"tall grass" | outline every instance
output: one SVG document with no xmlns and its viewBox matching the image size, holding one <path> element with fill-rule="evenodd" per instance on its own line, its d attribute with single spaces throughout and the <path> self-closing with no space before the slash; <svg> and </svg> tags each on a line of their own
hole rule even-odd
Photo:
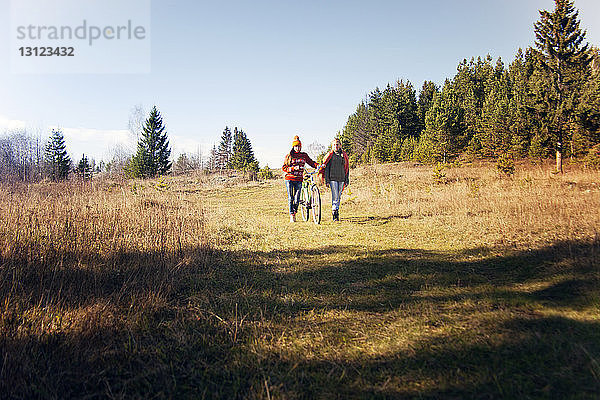
<svg viewBox="0 0 600 400">
<path fill-rule="evenodd" d="M 430 219 L 433 223 L 443 225 L 461 234 L 469 244 L 483 237 L 490 244 L 523 248 L 552 243 L 557 240 L 578 240 L 598 237 L 600 233 L 600 180 L 596 171 L 575 168 L 563 175 L 554 175 L 539 167 L 522 165 L 512 177 L 500 177 L 491 165 L 449 167 L 445 172 L 445 183 L 435 183 L 430 168 L 424 167 L 378 165 L 364 167 L 357 170 L 348 197 L 351 203 L 360 204 L 361 208 L 375 215 L 385 214 Z"/>
<path fill-rule="evenodd" d="M 75 184 L 1 185 L 0 213 L 0 344 L 3 349 L 4 364 L 0 371 L 3 390 L 7 390 L 9 382 L 22 388 L 27 386 L 28 375 L 37 370 L 31 368 L 45 358 L 51 359 L 50 369 L 59 368 L 64 361 L 68 372 L 73 366 L 68 352 L 63 357 L 54 350 L 45 355 L 36 343 L 46 343 L 67 335 L 69 345 L 73 345 L 75 337 L 80 337 L 76 350 L 81 358 L 102 357 L 94 346 L 86 347 L 86 341 L 101 337 L 108 352 L 112 346 L 122 347 L 123 332 L 130 332 L 130 339 L 135 341 L 140 329 L 149 324 L 148 316 L 172 311 L 178 300 L 194 283 L 196 275 L 205 268 L 208 245 L 206 241 L 203 210 L 197 198 L 172 190 L 164 183 L 120 183 L 99 181 L 92 184 Z M 41 397 L 61 397 L 59 393 L 45 392 L 38 379 L 31 392 L 21 392 L 22 397 L 29 397 L 37 390 L 42 390 Z M 77 385 L 89 385 L 84 379 Z"/>
</svg>

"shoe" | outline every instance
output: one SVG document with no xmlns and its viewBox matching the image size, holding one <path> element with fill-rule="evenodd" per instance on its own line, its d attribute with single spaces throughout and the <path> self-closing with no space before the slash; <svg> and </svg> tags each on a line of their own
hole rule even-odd
<svg viewBox="0 0 600 400">
<path fill-rule="evenodd" d="M 333 216 L 333 221 L 339 221 L 339 211 L 337 210 L 335 210 L 332 212 Z"/>
<path fill-rule="evenodd" d="M 290 221 L 291 223 L 296 222 L 296 218 L 295 214 L 290 214 Z"/>
</svg>

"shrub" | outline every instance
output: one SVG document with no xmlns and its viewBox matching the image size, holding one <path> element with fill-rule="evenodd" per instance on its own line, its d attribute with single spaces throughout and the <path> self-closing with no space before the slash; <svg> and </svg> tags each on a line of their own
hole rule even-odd
<svg viewBox="0 0 600 400">
<path fill-rule="evenodd" d="M 584 158 L 584 163 L 587 167 L 596 169 L 600 169 L 600 144 L 598 144 L 589 149 L 589 150 L 587 154 Z"/>
<path fill-rule="evenodd" d="M 515 169 L 515 165 L 512 157 L 508 154 L 504 154 L 498 158 L 496 165 L 497 170 L 501 175 L 510 176 L 514 175 Z"/>
<path fill-rule="evenodd" d="M 267 164 L 266 166 L 260 170 L 258 174 L 258 178 L 262 180 L 274 179 L 274 175 L 272 171 Z"/>
<path fill-rule="evenodd" d="M 435 146 L 433 142 L 426 137 L 421 136 L 414 150 L 413 154 L 413 158 L 417 161 L 427 164 L 432 163 L 436 160 L 435 150 Z"/>
<path fill-rule="evenodd" d="M 434 182 L 434 183 L 439 184 L 445 183 L 446 181 L 446 175 L 444 171 L 446 169 L 446 165 L 442 163 L 437 163 L 433 168 L 432 178 Z"/>
<path fill-rule="evenodd" d="M 415 148 L 416 148 L 418 144 L 418 140 L 412 136 L 408 136 L 402 143 L 400 151 L 400 161 L 409 161 L 414 159 Z"/>
</svg>

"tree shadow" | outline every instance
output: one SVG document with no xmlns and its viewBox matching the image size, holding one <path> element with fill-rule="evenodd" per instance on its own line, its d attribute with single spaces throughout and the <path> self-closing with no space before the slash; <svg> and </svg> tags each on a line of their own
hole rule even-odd
<svg viewBox="0 0 600 400">
<path fill-rule="evenodd" d="M 410 214 L 399 215 L 379 216 L 375 215 L 369 216 L 358 216 L 340 217 L 340 221 L 353 223 L 361 225 L 368 224 L 383 225 L 388 223 L 395 219 L 408 219 L 412 217 L 412 213 L 408 213 Z"/>
<path fill-rule="evenodd" d="M 301 393 L 303 398 L 412 398 L 441 399 L 551 398 L 574 398 L 595 399 L 600 393 L 600 370 L 592 354 L 600 354 L 600 324 L 596 322 L 582 322 L 564 318 L 517 318 L 491 326 L 488 333 L 494 331 L 502 333 L 492 345 L 485 345 L 450 335 L 443 335 L 421 341 L 406 351 L 377 357 L 365 357 L 349 361 L 338 360 L 302 361 L 300 365 L 294 364 L 295 360 L 286 360 L 271 376 L 272 385 L 284 388 L 284 393 Z M 302 377 L 290 376 L 289 370 L 299 370 L 305 373 Z"/>
<path fill-rule="evenodd" d="M 577 310 L 599 305 L 598 242 L 565 242 L 532 251 L 515 252 L 499 258 L 492 249 L 482 248 L 454 254 L 410 249 L 396 249 L 366 252 L 358 246 L 333 246 L 304 250 L 245 251 L 213 252 L 206 249 L 183 249 L 177 254 L 130 252 L 109 257 L 57 254 L 52 263 L 36 264 L 21 258 L 0 260 L 0 304 L 18 304 L 1 310 L 0 341 L 0 398 L 156 397 L 161 398 L 327 398 L 596 398 L 600 392 L 600 330 L 597 322 L 548 316 L 536 312 L 540 307 Z M 344 353 L 347 340 L 356 340 L 358 323 L 351 319 L 363 315 L 366 335 L 378 334 L 380 320 L 417 319 L 416 337 L 403 351 Z M 291 329 L 299 329 L 310 313 L 333 313 L 347 317 L 349 324 L 335 318 L 316 321 L 322 334 L 341 355 L 286 350 L 275 343 Z M 100 312 L 85 314 L 80 322 L 43 328 L 43 324 L 52 324 L 51 308 L 87 309 L 100 305 Z M 491 317 L 481 321 L 467 314 L 471 308 Z M 463 306 L 454 315 L 448 305 Z M 22 324 L 26 314 L 34 323 Z M 478 321 L 472 329 L 459 327 Z M 482 253 L 484 258 L 468 259 Z"/>
</svg>

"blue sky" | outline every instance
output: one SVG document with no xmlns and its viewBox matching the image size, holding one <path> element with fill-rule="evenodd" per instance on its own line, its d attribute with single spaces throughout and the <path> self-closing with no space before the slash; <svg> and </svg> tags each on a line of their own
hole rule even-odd
<svg viewBox="0 0 600 400">
<path fill-rule="evenodd" d="M 0 135 L 6 129 L 23 126 L 47 136 L 52 125 L 63 128 L 72 157 L 78 160 L 83 152 L 98 159 L 109 157 L 114 146 L 128 142 L 127 128 L 130 111 L 135 104 L 142 104 L 147 111 L 155 104 L 161 110 L 175 155 L 183 151 L 195 152 L 199 146 L 205 155 L 217 141 L 225 125 L 242 127 L 251 140 L 261 165 L 279 166 L 295 135 L 299 134 L 305 146 L 315 141 L 326 145 L 342 127 L 359 102 L 373 89 L 399 79 L 409 79 L 418 90 L 425 79 L 439 83 L 454 76 L 459 60 L 489 54 L 510 64 L 518 48 L 532 45 L 534 40 L 533 25 L 540 9 L 554 9 L 553 0 L 512 0 L 332 1 L 213 1 L 153 0 L 151 10 L 151 73 L 144 74 L 12 74 L 9 65 L 8 28 L 0 45 L 0 128 Z M 596 0 L 575 0 L 588 42 L 600 45 L 600 3 Z M 0 25 L 9 26 L 9 0 L 0 0 Z"/>
</svg>

